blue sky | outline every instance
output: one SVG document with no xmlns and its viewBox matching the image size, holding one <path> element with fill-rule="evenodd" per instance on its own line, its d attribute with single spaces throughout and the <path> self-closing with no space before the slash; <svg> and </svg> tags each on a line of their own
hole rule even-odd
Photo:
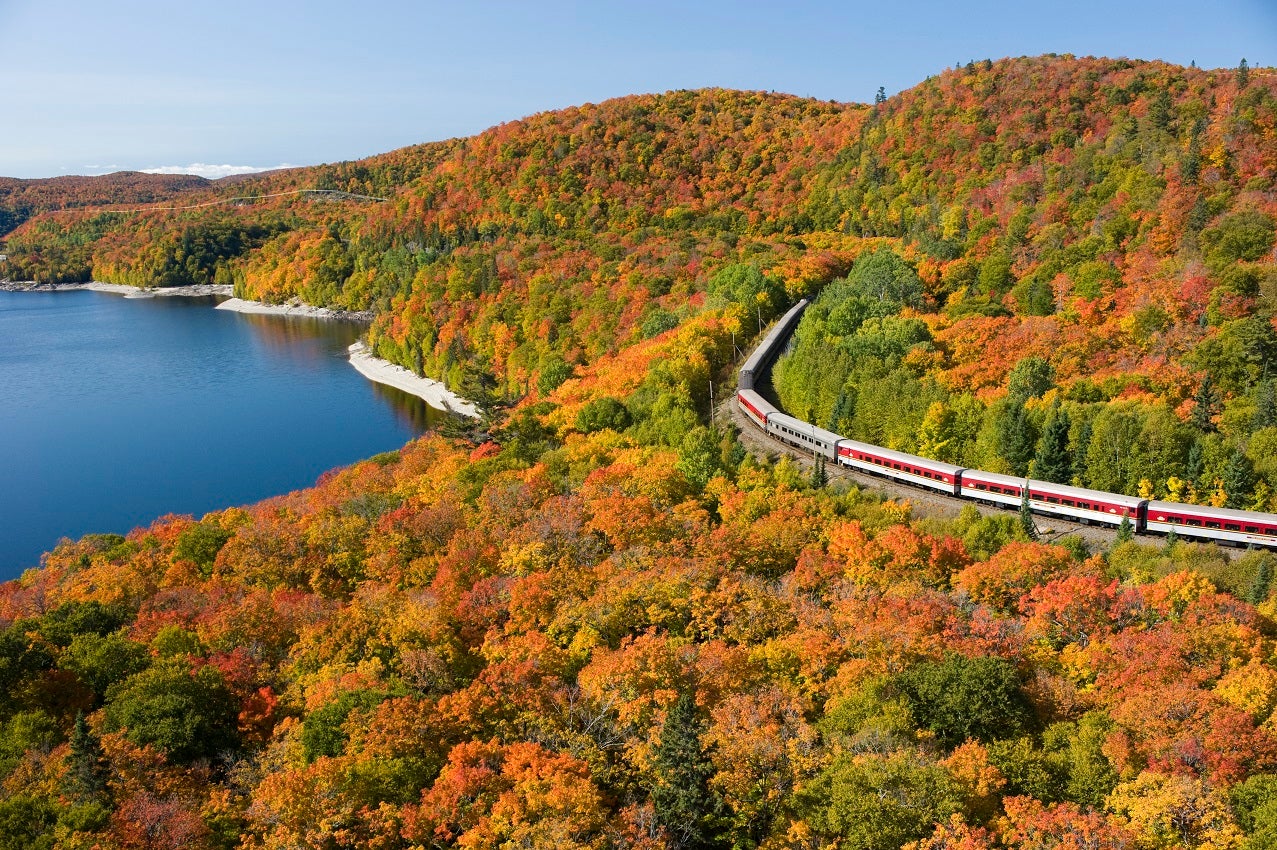
<svg viewBox="0 0 1277 850">
<path fill-rule="evenodd" d="M 208 164 L 261 167 L 352 159 L 419 142 L 470 134 L 531 113 L 633 93 L 710 86 L 773 90 L 843 101 L 870 101 L 880 85 L 892 94 L 961 61 L 1052 52 L 1157 59 L 1215 67 L 1277 65 L 1277 0 L 1099 0 L 994 2 L 987 0 L 891 2 L 664 2 L 468 2 L 233 0 L 0 0 L 0 175 L 30 177 Z"/>
</svg>

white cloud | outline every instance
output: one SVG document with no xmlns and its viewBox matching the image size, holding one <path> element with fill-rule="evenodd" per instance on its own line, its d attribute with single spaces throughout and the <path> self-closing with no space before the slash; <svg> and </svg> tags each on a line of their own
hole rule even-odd
<svg viewBox="0 0 1277 850">
<path fill-rule="evenodd" d="M 186 174 L 199 176 L 209 179 L 215 179 L 233 175 L 253 173 L 276 169 L 295 167 L 289 164 L 282 164 L 274 166 L 260 166 L 196 163 L 184 166 L 172 165 L 141 169 L 142 173 L 161 174 Z"/>
</svg>

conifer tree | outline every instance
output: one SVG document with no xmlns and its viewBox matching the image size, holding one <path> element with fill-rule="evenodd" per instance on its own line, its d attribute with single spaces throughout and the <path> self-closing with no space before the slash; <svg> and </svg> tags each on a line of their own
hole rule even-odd
<svg viewBox="0 0 1277 850">
<path fill-rule="evenodd" d="M 1230 455 L 1227 463 L 1224 468 L 1222 478 L 1223 489 L 1227 496 L 1225 507 L 1236 509 L 1243 509 L 1247 506 L 1254 484 L 1253 466 L 1245 454 L 1238 450 L 1234 450 Z"/>
<path fill-rule="evenodd" d="M 723 846 L 719 831 L 721 802 L 708 786 L 715 769 L 700 743 L 708 725 L 698 712 L 692 693 L 684 690 L 668 712 L 654 759 L 655 782 L 651 796 L 657 820 L 666 830 L 670 839 L 669 846 L 683 850 L 708 850 Z"/>
<path fill-rule="evenodd" d="M 828 476 L 825 459 L 823 455 L 817 455 L 815 462 L 812 469 L 811 482 L 811 486 L 815 489 L 822 489 L 828 484 Z"/>
<path fill-rule="evenodd" d="M 1257 572 L 1249 587 L 1247 595 L 1247 601 L 1254 605 L 1258 605 L 1267 600 L 1271 588 L 1272 578 L 1272 571 L 1269 557 L 1264 557 L 1260 562 Z"/>
<path fill-rule="evenodd" d="M 1120 544 L 1129 541 L 1133 539 L 1134 529 L 1131 521 L 1129 515 L 1124 515 L 1117 529 L 1116 543 Z"/>
<path fill-rule="evenodd" d="M 1264 381 L 1258 385 L 1256 393 L 1256 410 L 1253 426 L 1255 430 L 1277 425 L 1277 387 L 1272 379 Z"/>
<path fill-rule="evenodd" d="M 1026 479 L 1023 484 L 1021 505 L 1019 515 L 1020 524 L 1026 535 L 1029 540 L 1037 541 L 1038 537 L 1037 531 L 1030 503 L 1030 493 L 1028 480 Z"/>
<path fill-rule="evenodd" d="M 1199 441 L 1194 440 L 1190 447 L 1185 467 L 1185 475 L 1188 481 L 1195 487 L 1200 485 L 1205 466 L 1203 448 Z"/>
<path fill-rule="evenodd" d="M 1219 411 L 1219 395 L 1210 376 L 1206 375 L 1194 397 L 1195 404 L 1192 415 L 1192 423 L 1200 431 L 1204 433 L 1213 433 L 1216 429 L 1213 418 Z"/>
<path fill-rule="evenodd" d="M 1033 459 L 1036 442 L 1032 424 L 1029 420 L 1023 399 L 1013 396 L 1007 402 L 997 420 L 997 429 L 1000 453 L 1007 462 L 1013 474 L 1021 477 L 1027 473 L 1029 461 Z"/>
<path fill-rule="evenodd" d="M 92 800 L 102 795 L 106 789 L 103 751 L 98 740 L 88 728 L 82 711 L 77 716 L 69 742 L 69 751 L 66 757 L 66 773 L 64 779 L 65 787 L 68 795 L 80 800 Z"/>
<path fill-rule="evenodd" d="M 1039 442 L 1034 465 L 1034 473 L 1039 479 L 1067 485 L 1072 479 L 1072 463 L 1068 450 L 1068 440 L 1071 423 L 1068 414 L 1056 404 L 1052 407 Z"/>
</svg>

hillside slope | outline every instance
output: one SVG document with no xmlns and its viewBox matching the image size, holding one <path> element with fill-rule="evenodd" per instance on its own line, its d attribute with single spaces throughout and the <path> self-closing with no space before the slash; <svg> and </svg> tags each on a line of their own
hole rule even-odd
<svg viewBox="0 0 1277 850">
<path fill-rule="evenodd" d="M 7 238 L 11 275 L 166 283 L 221 280 L 247 295 L 377 308 L 371 341 L 384 356 L 448 377 L 472 398 L 508 402 L 481 444 L 432 435 L 260 504 L 57 545 L 40 568 L 0 588 L 0 846 L 127 848 L 844 848 L 1259 847 L 1277 832 L 1277 632 L 1273 553 L 1127 542 L 1093 555 L 1078 540 L 1036 544 L 1012 515 L 936 520 L 748 454 L 709 414 L 710 381 L 721 386 L 761 325 L 798 295 L 821 294 L 780 382 L 794 412 L 882 429 L 883 442 L 921 438 L 1005 459 L 1002 425 L 1092 405 L 1091 432 L 1143 404 L 1172 436 L 1254 453 L 1271 348 L 1274 78 L 1122 61 L 1043 57 L 955 68 L 873 108 L 719 90 L 642 96 L 532 117 L 469 139 L 415 147 L 366 160 L 244 179 L 234 195 L 326 187 L 392 199 L 385 203 L 296 197 L 175 213 L 49 212 Z M 1193 403 L 1207 374 L 1219 391 Z"/>
</svg>

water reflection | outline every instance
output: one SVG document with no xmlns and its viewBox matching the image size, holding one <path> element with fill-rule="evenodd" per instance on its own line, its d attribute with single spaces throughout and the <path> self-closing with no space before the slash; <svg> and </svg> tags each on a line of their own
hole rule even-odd
<svg viewBox="0 0 1277 850">
<path fill-rule="evenodd" d="M 443 423 L 450 414 L 435 408 L 420 398 L 393 387 L 373 382 L 374 393 L 387 403 L 403 426 L 411 429 L 419 434 L 437 427 Z"/>
<path fill-rule="evenodd" d="M 263 314 L 235 313 L 238 319 L 252 327 L 257 338 L 274 351 L 297 350 L 297 343 L 320 339 L 334 346 L 348 346 L 359 339 L 365 328 L 364 324 L 350 321 L 299 316 L 286 316 Z"/>
</svg>

